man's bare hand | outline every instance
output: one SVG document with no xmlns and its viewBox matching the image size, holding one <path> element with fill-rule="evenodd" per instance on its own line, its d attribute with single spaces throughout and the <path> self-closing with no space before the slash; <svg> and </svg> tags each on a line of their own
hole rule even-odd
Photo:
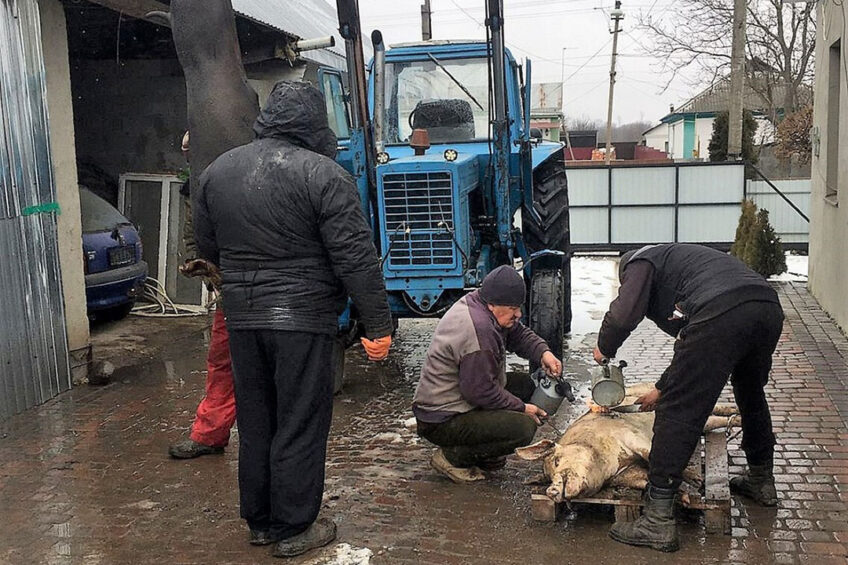
<svg viewBox="0 0 848 565">
<path fill-rule="evenodd" d="M 599 349 L 596 345 L 593 352 L 593 356 L 596 363 L 600 365 L 604 365 L 608 359 Z"/>
<path fill-rule="evenodd" d="M 543 421 L 548 417 L 547 413 L 543 410 L 537 406 L 532 404 L 527 403 L 525 406 L 524 413 L 528 415 L 533 419 L 537 426 L 541 426 Z"/>
<path fill-rule="evenodd" d="M 543 354 L 540 362 L 545 371 L 549 376 L 558 378 L 562 373 L 562 362 L 558 359 L 549 350 Z"/>
<path fill-rule="evenodd" d="M 655 410 L 656 405 L 661 395 L 661 390 L 654 388 L 653 390 L 637 398 L 635 403 L 641 405 L 640 410 L 642 412 L 646 412 Z"/>
<path fill-rule="evenodd" d="M 193 259 L 187 261 L 179 267 L 180 273 L 187 277 L 203 277 L 207 279 L 215 289 L 220 290 L 222 284 L 220 271 L 216 265 L 204 259 Z"/>
</svg>

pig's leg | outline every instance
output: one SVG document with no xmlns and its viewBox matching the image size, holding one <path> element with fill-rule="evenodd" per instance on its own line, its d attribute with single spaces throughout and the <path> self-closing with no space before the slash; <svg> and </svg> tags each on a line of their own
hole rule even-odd
<svg viewBox="0 0 848 565">
<path fill-rule="evenodd" d="M 732 415 L 728 417 L 714 415 L 709 417 L 704 427 L 704 432 L 712 431 L 717 429 L 737 427 L 741 426 L 741 417 L 737 415 Z"/>
<path fill-rule="evenodd" d="M 612 478 L 609 482 L 609 486 L 620 488 L 629 488 L 639 490 L 643 490 L 647 484 L 647 469 L 644 465 L 638 464 L 634 464 L 624 469 Z"/>
<path fill-rule="evenodd" d="M 716 416 L 732 416 L 736 415 L 740 413 L 739 408 L 734 404 L 718 404 L 713 408 L 712 414 Z"/>
</svg>

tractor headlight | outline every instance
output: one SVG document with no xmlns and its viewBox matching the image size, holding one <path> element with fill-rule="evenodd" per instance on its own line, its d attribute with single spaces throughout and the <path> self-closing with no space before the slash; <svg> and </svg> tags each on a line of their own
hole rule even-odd
<svg viewBox="0 0 848 565">
<path fill-rule="evenodd" d="M 458 157 L 458 152 L 454 149 L 446 149 L 444 152 L 444 159 L 449 162 L 451 162 L 455 161 Z"/>
<path fill-rule="evenodd" d="M 377 153 L 376 158 L 377 163 L 381 165 L 388 163 L 390 159 L 390 157 L 388 153 L 382 151 Z"/>
</svg>

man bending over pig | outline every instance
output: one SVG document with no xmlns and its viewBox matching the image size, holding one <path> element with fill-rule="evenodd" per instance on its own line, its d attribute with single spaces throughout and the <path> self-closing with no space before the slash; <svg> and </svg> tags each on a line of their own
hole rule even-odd
<svg viewBox="0 0 848 565">
<path fill-rule="evenodd" d="M 548 415 L 536 405 L 526 403 L 535 387 L 527 374 L 506 375 L 505 352 L 510 351 L 541 365 L 551 376 L 560 376 L 563 367 L 543 339 L 519 322 L 526 292 L 523 278 L 510 266 L 501 266 L 491 272 L 484 280 L 480 289 L 465 296 L 451 307 L 438 324 L 425 360 L 413 402 L 419 435 L 440 447 L 432 457 L 431 466 L 458 484 L 486 478 L 483 472 L 503 468 L 508 454 L 532 441 L 537 427 Z"/>
<path fill-rule="evenodd" d="M 665 244 L 645 247 L 623 254 L 619 265 L 620 291 L 603 320 L 594 354 L 597 363 L 615 355 L 620 346 L 642 319 L 647 316 L 668 334 L 677 337 L 672 361 L 652 390 L 638 400 L 644 410 L 656 410 L 649 464 L 649 482 L 642 516 L 634 522 L 615 524 L 609 535 L 619 542 L 673 552 L 679 545 L 673 511 L 674 501 L 685 467 L 698 443 L 706 422 L 730 376 L 734 394 L 742 419 L 743 437 L 742 446 L 748 462 L 748 473 L 731 480 L 731 490 L 770 507 L 777 503 L 773 472 L 774 439 L 770 414 L 764 390 L 772 363 L 772 356 L 781 333 L 784 316 L 776 293 L 763 278 L 737 259 L 714 249 L 692 244 Z"/>
</svg>

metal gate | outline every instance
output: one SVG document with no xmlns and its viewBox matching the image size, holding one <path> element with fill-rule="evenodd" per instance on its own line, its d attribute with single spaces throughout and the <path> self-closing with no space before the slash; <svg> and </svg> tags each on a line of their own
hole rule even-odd
<svg viewBox="0 0 848 565">
<path fill-rule="evenodd" d="M 0 420 L 46 400 L 71 386 L 57 237 L 56 215 L 59 211 L 54 188 L 48 131 L 45 76 L 38 9 L 35 0 L 0 0 L 0 162 Z"/>
<path fill-rule="evenodd" d="M 740 204 L 745 196 L 745 165 L 740 163 L 699 163 L 573 167 L 568 169 L 571 231 L 571 248 L 576 251 L 618 251 L 654 243 L 684 242 L 697 243 L 728 249 L 734 240 L 740 212 Z"/>
</svg>

